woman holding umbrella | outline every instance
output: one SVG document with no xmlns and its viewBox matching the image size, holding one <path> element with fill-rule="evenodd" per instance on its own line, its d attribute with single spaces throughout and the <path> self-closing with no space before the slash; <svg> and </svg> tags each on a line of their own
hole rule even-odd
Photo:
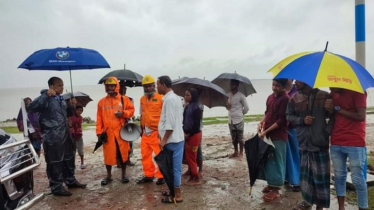
<svg viewBox="0 0 374 210">
<path fill-rule="evenodd" d="M 201 137 L 201 132 L 200 128 L 202 113 L 198 103 L 199 93 L 195 88 L 189 88 L 185 93 L 184 99 L 186 103 L 188 103 L 184 110 L 183 117 L 183 127 L 185 138 L 185 153 L 188 166 L 188 170 L 190 177 L 186 184 L 187 185 L 197 185 L 201 184 L 199 177 L 199 174 L 197 168 L 197 151 L 200 143 Z"/>
</svg>

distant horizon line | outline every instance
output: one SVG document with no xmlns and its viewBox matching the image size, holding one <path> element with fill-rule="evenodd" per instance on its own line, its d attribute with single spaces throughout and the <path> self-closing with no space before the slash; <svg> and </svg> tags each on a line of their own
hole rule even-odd
<svg viewBox="0 0 374 210">
<path fill-rule="evenodd" d="M 32 88 L 36 88 L 47 89 L 47 87 L 45 86 L 26 86 L 24 87 L 0 87 L 0 90 L 15 89 Z M 79 85 L 75 86 L 73 84 L 73 87 L 91 86 L 101 85 L 103 84 L 87 84 L 83 85 Z M 250 79 L 250 81 L 267 80 L 273 80 L 271 79 Z M 70 83 L 64 84 L 65 87 L 63 88 L 68 89 L 70 88 Z"/>
</svg>

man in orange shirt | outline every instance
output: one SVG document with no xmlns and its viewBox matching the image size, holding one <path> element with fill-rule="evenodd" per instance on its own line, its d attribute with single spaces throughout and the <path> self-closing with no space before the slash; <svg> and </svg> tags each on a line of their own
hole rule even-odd
<svg viewBox="0 0 374 210">
<path fill-rule="evenodd" d="M 104 162 L 106 166 L 107 173 L 107 177 L 101 181 L 101 185 L 106 185 L 112 181 L 111 172 L 112 165 L 116 165 L 117 159 L 121 163 L 122 173 L 121 183 L 128 183 L 129 181 L 128 177 L 126 177 L 126 162 L 128 159 L 128 155 L 130 148 L 129 143 L 120 137 L 120 131 L 122 126 L 125 125 L 126 119 L 131 118 L 134 114 L 135 110 L 129 98 L 121 96 L 119 93 L 119 89 L 120 89 L 118 80 L 114 77 L 110 77 L 104 82 L 107 95 L 98 102 L 97 117 L 96 132 L 97 136 L 101 135 L 103 132 L 107 132 L 107 141 L 103 144 Z"/>
<path fill-rule="evenodd" d="M 153 181 L 155 175 L 157 179 L 156 185 L 160 185 L 165 183 L 164 179 L 158 168 L 156 172 L 155 170 L 156 168 L 152 158 L 152 153 L 159 154 L 160 150 L 158 134 L 158 126 L 162 109 L 162 99 L 163 95 L 159 94 L 156 90 L 154 77 L 146 74 L 143 78 L 142 83 L 144 90 L 144 94 L 140 100 L 140 108 L 142 132 L 141 146 L 141 150 L 143 170 L 143 176 L 138 179 L 136 183 L 139 184 L 150 182 L 154 182 Z"/>
</svg>

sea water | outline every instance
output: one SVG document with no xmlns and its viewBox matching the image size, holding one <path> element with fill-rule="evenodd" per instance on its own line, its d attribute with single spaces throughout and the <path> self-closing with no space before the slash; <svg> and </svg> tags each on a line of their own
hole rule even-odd
<svg viewBox="0 0 374 210">
<path fill-rule="evenodd" d="M 20 107 L 22 98 L 29 97 L 33 99 L 40 95 L 40 91 L 48 87 L 33 87 L 29 88 L 0 89 L 0 121 L 17 117 Z M 265 111 L 267 98 L 272 92 L 271 86 L 272 84 L 272 80 L 251 80 L 252 83 L 257 93 L 251 95 L 246 98 L 249 106 L 249 110 L 248 114 L 263 114 Z M 89 117 L 94 120 L 96 120 L 97 105 L 98 101 L 106 95 L 104 85 L 90 85 L 86 86 L 74 86 L 73 88 L 74 92 L 79 91 L 88 94 L 93 100 L 84 108 L 83 117 Z M 127 96 L 134 98 L 135 116 L 139 116 L 139 106 L 140 98 L 143 94 L 143 87 L 135 87 L 131 88 L 127 88 Z M 223 116 L 227 116 L 227 110 L 223 107 L 214 107 L 210 109 L 205 106 L 204 113 L 204 117 Z M 372 97 L 374 97 L 374 90 L 369 89 L 368 91 L 367 106 L 373 106 L 372 101 Z M 67 85 L 64 89 L 71 89 Z"/>
</svg>

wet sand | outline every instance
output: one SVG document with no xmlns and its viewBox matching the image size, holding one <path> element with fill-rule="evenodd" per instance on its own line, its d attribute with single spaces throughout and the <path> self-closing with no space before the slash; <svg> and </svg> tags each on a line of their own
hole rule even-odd
<svg viewBox="0 0 374 210">
<path fill-rule="evenodd" d="M 262 195 L 261 191 L 266 185 L 265 181 L 257 180 L 252 192 L 252 196 L 248 196 L 249 184 L 249 176 L 245 158 L 241 161 L 227 157 L 233 150 L 227 125 L 226 124 L 204 126 L 203 139 L 204 169 L 203 184 L 199 186 L 190 186 L 182 185 L 183 203 L 178 204 L 177 209 L 291 209 L 301 198 L 301 193 L 292 192 L 288 187 L 283 187 L 281 198 L 270 203 L 265 203 L 261 200 Z M 174 205 L 161 203 L 161 192 L 167 189 L 166 185 L 157 186 L 155 182 L 139 185 L 134 182 L 142 173 L 140 154 L 139 139 L 135 143 L 134 155 L 131 160 L 137 164 L 126 169 L 131 183 L 125 184 L 120 183 L 121 170 L 113 166 L 113 182 L 106 186 L 101 186 L 100 181 L 106 174 L 101 147 L 96 153 L 92 154 L 96 138 L 94 127 L 90 127 L 84 131 L 86 169 L 82 170 L 78 167 L 80 163 L 77 158 L 76 178 L 81 182 L 88 183 L 87 189 L 72 189 L 73 197 L 58 197 L 47 194 L 44 200 L 32 208 L 36 210 L 59 209 L 138 209 L 175 209 Z M 48 182 L 45 171 L 45 162 L 42 155 L 42 164 L 35 171 L 34 176 L 36 193 L 49 193 Z M 373 128 L 374 118 L 368 117 L 368 148 L 373 148 Z M 245 123 L 245 130 L 247 137 L 256 130 L 256 123 Z M 334 195 L 331 195 L 331 209 L 337 209 L 337 201 Z M 346 209 L 357 209 L 353 205 L 347 204 Z M 183 165 L 183 172 L 187 170 L 187 165 Z M 182 183 L 186 180 L 182 178 Z"/>
</svg>

